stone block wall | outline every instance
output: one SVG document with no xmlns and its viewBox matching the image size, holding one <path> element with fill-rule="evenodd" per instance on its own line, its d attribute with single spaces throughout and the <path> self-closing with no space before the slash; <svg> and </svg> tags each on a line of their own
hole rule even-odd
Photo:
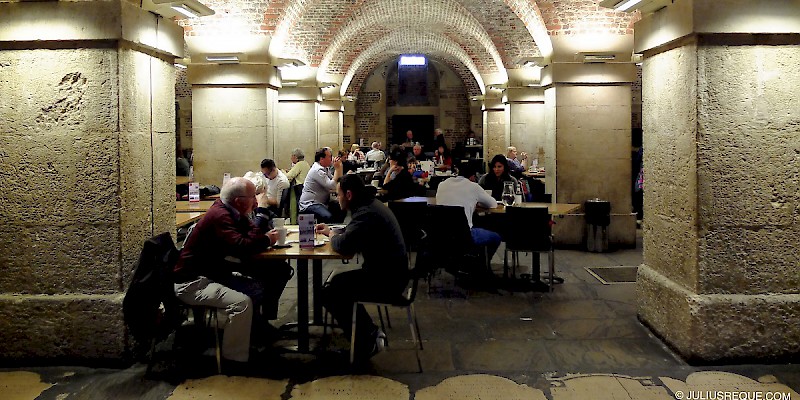
<svg viewBox="0 0 800 400">
<path fill-rule="evenodd" d="M 6 99 L 0 106 L 0 174 L 4 183 L 0 189 L 0 218 L 5 222 L 0 230 L 0 264 L 4 272 L 0 277 L 0 339 L 4 344 L 0 357 L 10 359 L 62 358 L 66 359 L 115 358 L 122 356 L 128 344 L 120 304 L 144 240 L 163 231 L 174 233 L 174 75 L 171 63 L 123 46 L 111 48 L 0 50 L 0 98 Z"/>
</svg>

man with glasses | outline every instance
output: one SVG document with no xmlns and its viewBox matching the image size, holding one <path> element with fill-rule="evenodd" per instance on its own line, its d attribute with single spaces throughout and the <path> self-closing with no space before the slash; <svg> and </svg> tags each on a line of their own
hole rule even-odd
<svg viewBox="0 0 800 400">
<path fill-rule="evenodd" d="M 317 150 L 315 154 L 315 161 L 306 177 L 300 199 L 299 208 L 299 213 L 310 213 L 315 215 L 318 221 L 323 222 L 336 222 L 341 220 L 338 210 L 329 210 L 329 204 L 331 191 L 335 190 L 337 181 L 342 174 L 343 168 L 342 161 L 339 157 L 333 158 L 331 148 L 325 147 Z M 335 172 L 331 175 L 329 168 L 332 164 Z"/>
<path fill-rule="evenodd" d="M 289 188 L 290 184 L 287 177 L 276 165 L 273 159 L 264 159 L 261 163 L 261 171 L 267 179 L 266 199 L 266 203 L 269 208 L 280 216 L 279 208 L 281 203 L 283 190 Z M 263 207 L 263 205 L 259 203 L 259 207 Z"/>
<path fill-rule="evenodd" d="M 234 177 L 222 187 L 219 199 L 215 201 L 187 238 L 174 271 L 174 289 L 177 297 L 186 304 L 215 307 L 228 315 L 222 346 L 222 356 L 233 368 L 249 360 L 251 328 L 257 333 L 262 329 L 268 329 L 266 320 L 277 318 L 278 301 L 287 281 L 293 276 L 293 270 L 286 262 L 276 261 L 253 260 L 253 256 L 264 251 L 277 241 L 278 232 L 274 230 L 265 233 L 251 223 L 249 216 L 256 207 L 256 189 L 253 183 L 243 177 Z"/>
</svg>

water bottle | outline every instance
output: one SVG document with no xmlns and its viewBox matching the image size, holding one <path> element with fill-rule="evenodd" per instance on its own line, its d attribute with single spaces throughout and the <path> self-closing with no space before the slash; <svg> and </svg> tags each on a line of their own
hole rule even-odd
<svg viewBox="0 0 800 400">
<path fill-rule="evenodd" d="M 522 193 L 521 186 L 519 182 L 517 182 L 515 186 L 515 193 L 514 200 L 515 204 L 520 204 L 523 202 L 522 197 Z"/>
</svg>

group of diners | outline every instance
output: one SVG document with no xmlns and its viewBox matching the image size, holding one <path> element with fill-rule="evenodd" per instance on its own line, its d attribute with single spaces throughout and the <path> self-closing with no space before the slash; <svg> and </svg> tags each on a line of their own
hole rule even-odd
<svg viewBox="0 0 800 400">
<path fill-rule="evenodd" d="M 278 301 L 294 270 L 286 261 L 266 260 L 257 256 L 277 244 L 277 229 L 266 230 L 269 224 L 260 222 L 257 211 L 259 199 L 257 185 L 245 177 L 235 177 L 223 185 L 220 196 L 187 237 L 174 272 L 174 289 L 178 299 L 189 305 L 214 307 L 228 315 L 222 342 L 222 358 L 228 373 L 248 370 L 252 344 L 259 345 L 270 339 L 275 328 L 267 322 L 277 318 Z M 322 223 L 315 226 L 316 233 L 329 236 L 332 249 L 340 254 L 361 254 L 362 268 L 335 275 L 322 290 L 323 305 L 350 338 L 353 304 L 358 300 L 378 301 L 399 296 L 408 283 L 409 274 L 406 248 L 397 220 L 385 204 L 375 198 L 358 175 L 349 174 L 335 179 L 340 209 L 350 212 L 350 221 L 343 231 L 337 231 Z M 385 343 L 385 334 L 378 329 L 364 309 L 359 307 L 355 359 L 364 361 L 379 351 Z M 276 175 L 268 164 L 269 176 Z"/>
</svg>

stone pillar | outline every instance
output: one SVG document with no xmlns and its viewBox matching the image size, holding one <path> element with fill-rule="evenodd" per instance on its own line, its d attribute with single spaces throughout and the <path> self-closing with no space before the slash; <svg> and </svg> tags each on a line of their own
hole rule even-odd
<svg viewBox="0 0 800 400">
<path fill-rule="evenodd" d="M 545 116 L 544 91 L 540 88 L 507 88 L 506 95 L 508 101 L 510 128 L 510 145 L 517 147 L 518 151 L 528 153 L 530 160 L 537 156 L 539 147 L 544 148 L 547 140 L 544 120 Z M 545 160 L 539 160 L 540 165 L 544 166 Z M 529 160 L 527 166 L 531 165 Z"/>
<path fill-rule="evenodd" d="M 174 214 L 175 127 L 174 58 L 183 56 L 183 31 L 176 25 L 123 1 L 41 2 L 0 3 L 0 203 L 0 271 L 0 358 L 8 360 L 61 360 L 120 359 L 130 346 L 120 306 L 145 239 L 164 231 L 175 233 Z"/>
<path fill-rule="evenodd" d="M 343 145 L 343 118 L 344 114 L 343 110 L 342 101 L 338 100 L 327 100 L 320 103 L 319 110 L 319 135 L 321 143 L 337 143 L 336 147 L 330 146 L 334 148 L 347 148 L 349 151 L 350 145 Z M 357 143 L 357 141 L 353 141 L 352 143 Z"/>
<path fill-rule="evenodd" d="M 800 171 L 800 75 L 796 74 L 800 56 L 800 5 L 796 2 L 768 1 L 769 5 L 727 0 L 680 1 L 636 23 L 636 47 L 646 55 L 643 67 L 643 114 L 645 169 L 644 263 L 640 268 L 637 291 L 640 318 L 688 360 L 709 362 L 797 357 L 800 352 L 800 222 L 798 215 Z"/>
<path fill-rule="evenodd" d="M 275 142 L 272 138 L 277 95 L 278 75 L 276 67 L 265 64 L 190 64 L 187 70 L 187 76 L 192 88 L 192 112 L 195 180 L 203 184 L 222 185 L 224 173 L 229 173 L 233 176 L 241 176 L 248 171 L 259 171 L 261 159 L 274 157 L 276 153 Z"/>
<path fill-rule="evenodd" d="M 334 149 L 334 155 L 341 146 L 341 135 L 326 134 L 320 136 L 318 119 L 321 97 L 321 90 L 316 87 L 290 87 L 280 89 L 279 96 L 278 110 L 280 117 L 278 123 L 278 134 L 279 140 L 276 145 L 276 149 L 281 158 L 281 165 L 290 165 L 289 157 L 292 149 L 300 147 L 305 153 L 307 162 L 313 165 L 315 152 L 318 147 L 327 146 Z"/>
<path fill-rule="evenodd" d="M 492 157 L 497 154 L 505 154 L 509 141 L 509 123 L 508 118 L 507 105 L 502 102 L 501 95 L 498 90 L 496 97 L 488 98 L 484 99 L 483 111 L 484 135 L 483 139 L 484 151 L 484 165 L 491 161 Z M 484 172 L 489 172 L 487 168 Z"/>
<path fill-rule="evenodd" d="M 543 68 L 543 82 L 545 89 L 545 106 L 548 113 L 545 117 L 546 135 L 545 151 L 546 183 L 549 192 L 554 194 L 554 200 L 560 203 L 580 203 L 596 197 L 611 202 L 612 212 L 611 224 L 608 229 L 609 243 L 618 246 L 635 246 L 636 220 L 632 211 L 631 188 L 631 83 L 636 77 L 635 65 L 628 63 L 556 63 Z M 554 229 L 556 238 L 560 243 L 577 245 L 583 242 L 584 216 L 576 214 L 559 219 Z"/>
</svg>

